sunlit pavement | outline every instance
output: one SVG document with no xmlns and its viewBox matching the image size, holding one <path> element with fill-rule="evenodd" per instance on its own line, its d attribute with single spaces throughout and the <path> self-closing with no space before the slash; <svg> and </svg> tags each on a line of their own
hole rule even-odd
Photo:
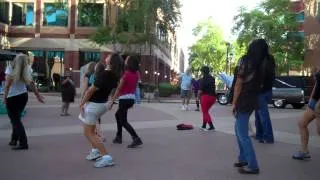
<svg viewBox="0 0 320 180">
<path fill-rule="evenodd" d="M 94 163 L 84 160 L 90 147 L 82 134 L 82 123 L 77 119 L 79 111 L 78 102 L 72 105 L 70 111 L 72 116 L 60 117 L 60 97 L 46 96 L 46 105 L 39 104 L 31 95 L 24 121 L 28 136 L 30 149 L 27 151 L 13 152 L 8 145 L 10 133 L 10 126 L 8 118 L 3 114 L 0 118 L 0 156 L 1 160 L 0 175 L 0 180 L 16 180 L 20 179 L 31 180 L 96 180 L 100 179 L 115 180 L 210 180 L 257 179 L 283 179 L 298 180 L 302 179 L 319 180 L 320 174 L 320 140 L 316 135 L 315 123 L 311 124 L 311 134 L 310 149 L 313 160 L 307 161 L 296 161 L 291 159 L 292 153 L 298 149 L 299 138 L 296 124 L 304 110 L 286 109 L 282 110 L 270 108 L 277 143 L 270 145 L 254 143 L 262 174 L 252 176 L 240 175 L 232 165 L 237 158 L 238 151 L 233 130 L 234 120 L 230 112 L 230 106 L 215 105 L 211 113 L 214 117 L 214 123 L 217 130 L 213 132 L 201 132 L 198 127 L 201 123 L 201 113 L 193 111 L 184 112 L 180 110 L 179 104 L 173 103 L 144 103 L 136 106 L 129 112 L 129 120 L 136 129 L 144 142 L 141 148 L 127 150 L 126 145 L 132 141 L 125 131 L 124 136 L 124 143 L 120 145 L 115 145 L 111 142 L 115 134 L 115 121 L 114 116 L 115 108 L 102 118 L 104 134 L 107 138 L 106 145 L 115 160 L 117 166 L 107 168 L 97 169 L 92 167 Z M 176 131 L 175 126 L 180 123 L 191 124 L 195 126 L 195 130 L 185 131 Z"/>
</svg>

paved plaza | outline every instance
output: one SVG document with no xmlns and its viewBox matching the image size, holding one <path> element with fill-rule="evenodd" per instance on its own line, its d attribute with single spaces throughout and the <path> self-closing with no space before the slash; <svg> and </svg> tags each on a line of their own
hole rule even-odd
<svg viewBox="0 0 320 180">
<path fill-rule="evenodd" d="M 243 180 L 270 180 L 278 180 L 282 179 L 295 180 L 320 180 L 320 138 L 316 136 L 315 123 L 311 129 L 310 149 L 313 160 L 307 161 L 297 161 L 291 159 L 291 154 L 299 148 L 299 140 L 297 124 L 303 110 L 285 109 L 278 109 L 270 108 L 276 139 L 276 144 L 264 144 L 254 143 L 261 170 L 260 175 L 240 175 L 232 165 L 237 158 L 238 151 L 233 129 L 235 121 L 231 115 L 231 106 L 221 106 L 216 104 L 212 109 L 211 113 L 214 117 L 214 123 L 217 130 L 213 132 L 201 132 L 198 127 L 201 123 L 201 113 L 196 111 L 182 112 L 178 103 L 143 103 L 134 107 L 129 114 L 129 120 L 136 129 L 144 142 L 141 148 L 127 150 L 126 145 L 131 142 L 129 135 L 124 131 L 124 142 L 121 146 L 112 144 L 112 140 L 115 135 L 115 123 L 114 114 L 116 107 L 102 118 L 104 133 L 107 139 L 106 146 L 115 160 L 117 166 L 99 169 L 93 168 L 93 163 L 85 160 L 89 148 L 88 143 L 82 133 L 82 125 L 78 117 L 79 110 L 78 103 L 72 104 L 70 112 L 73 116 L 63 117 L 59 116 L 60 112 L 60 98 L 56 96 L 46 96 L 46 105 L 39 104 L 31 94 L 26 115 L 23 120 L 29 137 L 29 151 L 12 151 L 8 145 L 10 133 L 10 124 L 6 115 L 0 116 L 0 180 L 105 180 Z M 195 129 L 188 131 L 176 131 L 175 126 L 180 123 L 194 124 Z"/>
</svg>

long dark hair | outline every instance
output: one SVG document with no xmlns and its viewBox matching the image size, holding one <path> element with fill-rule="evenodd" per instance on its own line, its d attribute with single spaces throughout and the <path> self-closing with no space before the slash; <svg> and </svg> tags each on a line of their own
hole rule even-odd
<svg viewBox="0 0 320 180">
<path fill-rule="evenodd" d="M 120 78 L 122 74 L 123 70 L 122 71 L 123 64 L 123 62 L 124 64 L 123 59 L 119 54 L 115 53 L 111 55 L 110 63 L 111 69 L 111 71 L 118 77 L 116 78 Z"/>
<path fill-rule="evenodd" d="M 132 71 L 130 72 L 135 72 L 139 71 L 139 57 L 136 55 L 132 55 L 134 56 L 129 56 L 127 63 L 125 67 L 125 70 Z"/>
<path fill-rule="evenodd" d="M 257 40 L 253 40 L 249 45 L 246 55 L 243 56 L 242 60 L 247 62 L 246 63 L 248 64 L 247 69 L 249 71 L 254 71 L 260 68 L 262 64 L 262 63 L 265 59 L 269 59 L 273 57 L 269 54 L 269 47 L 266 41 L 267 40 L 261 39 L 255 39 Z"/>
</svg>

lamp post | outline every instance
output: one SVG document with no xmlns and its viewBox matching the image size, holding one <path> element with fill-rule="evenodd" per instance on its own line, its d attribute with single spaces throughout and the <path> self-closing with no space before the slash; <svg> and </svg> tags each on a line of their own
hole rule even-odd
<svg viewBox="0 0 320 180">
<path fill-rule="evenodd" d="M 228 73 L 229 59 L 229 50 L 231 45 L 228 41 L 226 44 L 227 48 L 227 52 L 226 61 L 226 68 L 225 66 L 226 70 L 225 68 L 226 73 Z"/>
</svg>

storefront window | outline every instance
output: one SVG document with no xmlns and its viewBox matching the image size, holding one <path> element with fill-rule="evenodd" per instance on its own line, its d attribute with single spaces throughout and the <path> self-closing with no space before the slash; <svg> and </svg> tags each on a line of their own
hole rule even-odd
<svg viewBox="0 0 320 180">
<path fill-rule="evenodd" d="M 0 0 L 0 22 L 7 24 L 9 24 L 9 2 L 3 2 Z"/>
<path fill-rule="evenodd" d="M 34 4 L 32 3 L 18 3 L 14 2 L 13 4 L 12 2 L 12 25 L 19 25 L 28 26 L 32 26 L 34 22 Z"/>
<path fill-rule="evenodd" d="M 64 26 L 64 27 L 68 26 L 68 4 L 66 3 L 44 3 L 44 14 L 43 25 L 46 26 Z"/>
<path fill-rule="evenodd" d="M 79 61 L 80 59 L 79 63 L 80 67 L 81 67 L 86 64 L 92 61 L 96 62 L 100 61 L 100 52 L 80 52 L 79 55 Z"/>
<path fill-rule="evenodd" d="M 103 11 L 104 5 L 100 3 L 80 3 L 78 6 L 78 26 L 81 27 L 95 27 L 102 26 L 103 24 Z"/>
</svg>

